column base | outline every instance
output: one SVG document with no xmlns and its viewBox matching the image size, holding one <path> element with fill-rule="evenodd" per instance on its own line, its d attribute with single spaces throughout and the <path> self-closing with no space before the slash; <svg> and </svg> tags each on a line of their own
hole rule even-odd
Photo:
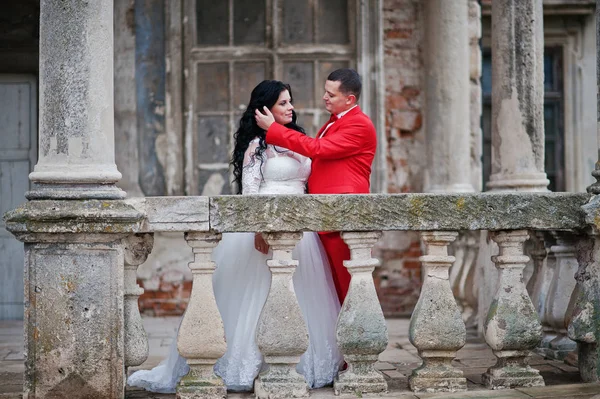
<svg viewBox="0 0 600 399">
<path fill-rule="evenodd" d="M 462 370 L 455 368 L 450 364 L 455 357 L 456 351 L 440 351 L 438 352 L 429 350 L 427 351 L 420 351 L 419 355 L 423 360 L 423 364 L 418 368 L 414 370 L 409 378 L 409 387 L 414 392 L 425 392 L 429 393 L 440 392 L 455 392 L 467 390 L 467 382 Z"/>
<path fill-rule="evenodd" d="M 557 333 L 551 332 L 547 332 L 549 333 L 544 333 L 543 337 L 539 344 L 534 350 L 534 352 L 544 357 L 547 357 L 549 353 L 550 346 L 550 342 L 558 337 Z"/>
<path fill-rule="evenodd" d="M 308 386 L 303 376 L 297 373 L 295 369 L 296 364 L 269 364 L 269 369 L 259 375 L 254 384 L 254 392 L 257 399 L 277 399 L 305 397 L 309 396 Z"/>
<path fill-rule="evenodd" d="M 547 353 L 546 357 L 557 360 L 565 360 L 566 356 L 577 348 L 577 344 L 565 335 L 559 335 L 549 343 L 549 346 L 546 352 Z"/>
<path fill-rule="evenodd" d="M 126 192 L 122 190 L 113 184 L 38 184 L 32 184 L 32 190 L 25 193 L 25 197 L 30 200 L 61 199 L 69 200 L 76 199 L 96 199 L 117 200 L 126 198 Z"/>
<path fill-rule="evenodd" d="M 486 371 L 482 376 L 482 381 L 488 389 L 510 389 L 518 387 L 525 387 L 546 386 L 543 378 L 539 373 L 539 371 L 528 366 L 515 367 L 516 366 L 512 365 L 498 369 L 492 367 Z"/>
<path fill-rule="evenodd" d="M 222 379 L 214 374 L 213 370 L 214 364 L 191 364 L 189 373 L 181 379 L 177 387 L 176 397 L 182 399 L 204 399 L 227 398 L 227 389 Z"/>
<path fill-rule="evenodd" d="M 357 373 L 351 370 L 351 365 L 349 364 L 348 369 L 337 376 L 334 381 L 334 391 L 336 395 L 348 393 L 356 394 L 357 393 L 376 393 L 387 392 L 388 388 L 387 383 L 383 375 L 371 366 L 371 370 L 366 372 Z"/>
<path fill-rule="evenodd" d="M 413 392 L 420 393 L 454 392 L 467 391 L 467 383 L 466 378 L 453 378 L 431 377 L 425 377 L 419 376 L 419 377 L 411 375 L 409 378 L 409 387 Z"/>
<path fill-rule="evenodd" d="M 446 194 L 451 193 L 468 193 L 475 192 L 475 190 L 471 184 L 465 183 L 455 183 L 457 184 L 439 185 L 433 185 L 430 187 L 426 188 L 425 192 L 432 193 L 442 193 Z"/>
<path fill-rule="evenodd" d="M 507 175 L 501 174 L 492 174 L 488 183 L 487 186 L 488 191 L 517 191 L 540 192 L 548 192 L 549 181 L 546 174 L 547 173 L 540 173 L 514 174 Z"/>
</svg>

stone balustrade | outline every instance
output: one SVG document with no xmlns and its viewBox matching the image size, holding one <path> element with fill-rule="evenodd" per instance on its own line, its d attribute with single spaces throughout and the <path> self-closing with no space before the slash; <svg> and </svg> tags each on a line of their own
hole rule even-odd
<svg viewBox="0 0 600 399">
<path fill-rule="evenodd" d="M 580 362 L 596 358 L 593 320 L 598 292 L 595 276 L 580 277 L 597 268 L 596 236 L 586 236 L 590 244 L 574 250 L 569 243 L 573 232 L 583 233 L 600 222 L 600 207 L 590 195 L 565 193 L 465 193 L 465 194 L 148 197 L 127 200 L 34 200 L 6 214 L 7 228 L 25 242 L 84 240 L 92 235 L 96 241 L 116 242 L 109 247 L 121 254 L 125 286 L 114 286 L 124 297 L 125 312 L 95 311 L 107 326 L 120 324 L 112 319 L 120 317 L 124 319 L 124 331 L 105 330 L 106 337 L 115 339 L 116 353 L 127 342 L 122 363 L 114 362 L 105 366 L 112 373 L 122 374 L 125 367 L 144 361 L 146 341 L 131 303 L 140 294 L 131 277 L 152 247 L 152 233 L 166 231 L 182 232 L 194 253 L 194 261 L 189 264 L 194 278 L 190 304 L 179 329 L 178 351 L 187 358 L 191 369 L 180 385 L 179 397 L 225 397 L 224 383 L 211 371 L 216 361 L 227 349 L 211 283 L 215 264 L 210 259 L 222 232 L 261 231 L 275 250 L 269 265 L 274 280 L 265 306 L 256 339 L 270 367 L 257 381 L 258 397 L 302 397 L 309 393 L 301 376 L 294 373 L 295 365 L 306 346 L 306 330 L 290 284 L 296 264 L 290 253 L 303 231 L 339 231 L 351 250 L 351 259 L 344 264 L 352 274 L 351 287 L 338 319 L 337 340 L 349 368 L 340 373 L 333 386 L 336 393 L 361 392 L 361 394 L 388 390 L 385 379 L 373 366 L 387 345 L 387 331 L 371 275 L 379 261 L 371 257 L 371 250 L 383 230 L 420 231 L 427 250 L 421 259 L 426 273 L 420 300 L 412 316 L 410 337 L 424 362 L 410 377 L 410 389 L 427 392 L 466 390 L 466 382 L 461 372 L 450 364 L 457 351 L 464 345 L 467 332 L 452 290 L 449 271 L 455 258 L 447 253 L 449 246 L 462 231 L 490 230 L 501 252 L 492 259 L 500 273 L 499 286 L 488 312 L 484 336 L 499 360 L 482 376 L 492 390 L 506 387 L 541 385 L 545 381 L 527 362 L 528 355 L 540 343 L 542 328 L 538 313 L 543 302 L 555 321 L 565 316 L 564 300 L 559 305 L 528 295 L 521 275 L 528 258 L 522 245 L 531 236 L 539 238 L 542 231 L 555 231 L 563 249 L 551 247 L 564 255 L 557 266 L 562 279 L 568 279 L 576 252 L 579 262 L 577 301 L 572 300 L 568 336 L 576 342 L 589 345 Z M 25 376 L 32 392 L 41 381 L 29 377 L 51 369 L 51 358 L 35 334 L 51 334 L 48 310 L 35 313 L 43 305 L 44 286 L 30 276 L 26 313 L 28 330 L 28 370 Z M 278 308 L 294 309 L 285 322 L 294 328 L 278 328 Z M 541 268 L 542 245 L 534 254 L 539 275 L 545 274 Z M 569 299 L 569 287 L 545 288 Z M 44 244 L 29 245 L 30 251 L 45 251 Z"/>
</svg>

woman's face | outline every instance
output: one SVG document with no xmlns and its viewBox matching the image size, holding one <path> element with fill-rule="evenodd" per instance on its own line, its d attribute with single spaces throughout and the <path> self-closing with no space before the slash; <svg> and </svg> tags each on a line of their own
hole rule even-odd
<svg viewBox="0 0 600 399">
<path fill-rule="evenodd" d="M 294 108 L 291 102 L 291 98 L 288 89 L 281 92 L 277 101 L 273 107 L 270 110 L 273 115 L 276 122 L 280 124 L 285 125 L 292 122 L 292 111 Z"/>
</svg>

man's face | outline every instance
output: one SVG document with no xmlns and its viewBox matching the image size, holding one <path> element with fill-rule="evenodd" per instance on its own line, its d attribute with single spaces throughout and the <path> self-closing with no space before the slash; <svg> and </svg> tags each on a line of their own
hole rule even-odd
<svg viewBox="0 0 600 399">
<path fill-rule="evenodd" d="M 340 81 L 333 81 L 327 80 L 325 84 L 325 93 L 323 99 L 325 104 L 325 108 L 332 114 L 338 114 L 345 111 L 351 107 L 355 104 L 356 100 L 355 96 L 353 94 L 345 95 L 339 90 L 341 83 Z"/>
</svg>

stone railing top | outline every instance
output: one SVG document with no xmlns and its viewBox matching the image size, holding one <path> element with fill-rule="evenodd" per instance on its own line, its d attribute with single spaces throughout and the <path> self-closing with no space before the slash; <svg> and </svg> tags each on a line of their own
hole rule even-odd
<svg viewBox="0 0 600 399">
<path fill-rule="evenodd" d="M 235 231 L 350 231 L 388 230 L 506 230 L 519 229 L 554 230 L 579 230 L 586 227 L 585 215 L 581 207 L 588 202 L 591 196 L 584 193 L 521 193 L 430 194 L 392 194 L 346 195 L 246 196 L 219 196 L 210 198 L 210 227 L 218 232 Z"/>
<path fill-rule="evenodd" d="M 600 200 L 589 201 L 592 195 L 583 193 L 522 193 L 418 194 L 315 195 L 276 195 L 193 197 L 156 197 L 134 198 L 123 201 L 81 200 L 60 200 L 30 201 L 5 215 L 8 230 L 16 234 L 20 232 L 37 233 L 109 233 L 179 231 L 249 232 L 253 231 L 346 231 L 399 230 L 427 231 L 438 230 L 454 231 L 461 230 L 509 230 L 522 229 L 545 230 L 582 230 L 591 225 L 600 225 Z"/>
</svg>

